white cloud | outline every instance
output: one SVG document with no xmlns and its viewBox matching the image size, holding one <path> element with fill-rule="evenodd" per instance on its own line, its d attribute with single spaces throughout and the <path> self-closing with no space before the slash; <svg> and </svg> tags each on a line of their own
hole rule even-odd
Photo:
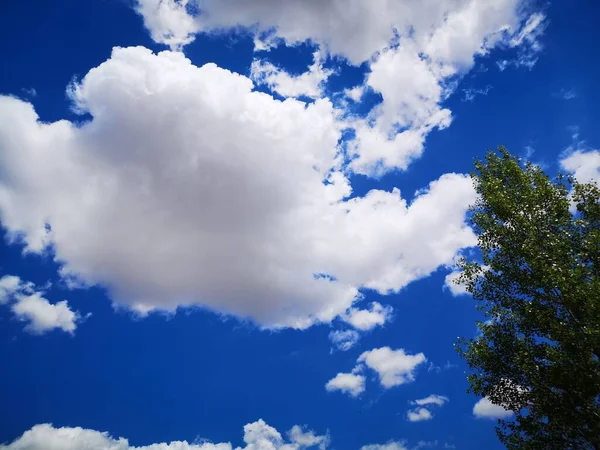
<svg viewBox="0 0 600 450">
<path fill-rule="evenodd" d="M 284 41 L 273 33 L 271 29 L 271 31 L 261 32 L 255 34 L 254 39 L 254 51 L 257 52 L 263 51 L 264 52 L 268 52 L 272 49 L 277 47 L 280 44 L 284 43 Z"/>
<path fill-rule="evenodd" d="M 424 421 L 432 419 L 433 417 L 432 413 L 426 408 L 417 408 L 413 410 L 409 410 L 407 413 L 407 419 L 411 422 Z"/>
<path fill-rule="evenodd" d="M 435 128 L 442 129 L 450 125 L 452 112 L 441 107 L 441 103 L 453 90 L 453 84 L 446 82 L 451 77 L 462 74 L 471 68 L 474 62 L 474 56 L 487 54 L 496 45 L 527 45 L 533 49 L 533 33 L 537 36 L 540 28 L 531 26 L 520 27 L 520 16 L 517 12 L 519 2 L 512 0 L 500 0 L 495 2 L 481 1 L 458 2 L 449 10 L 441 21 L 436 23 L 431 33 L 420 34 L 417 28 L 411 37 L 400 38 L 400 46 L 382 48 L 372 65 L 366 84 L 383 96 L 383 102 L 371 112 L 370 119 L 375 125 L 369 126 L 362 122 L 355 125 L 357 137 L 355 141 L 353 170 L 370 175 L 377 175 L 391 168 L 405 169 L 410 162 L 421 155 L 426 135 Z M 535 17 L 543 20 L 543 14 Z"/>
<path fill-rule="evenodd" d="M 349 149 L 353 157 L 351 168 L 356 172 L 368 175 L 378 175 L 392 168 L 406 169 L 411 161 L 422 154 L 425 137 L 433 128 L 443 129 L 451 123 L 451 114 L 449 110 L 440 108 L 443 90 L 429 63 L 418 54 L 414 44 L 408 41 L 402 46 L 384 50 L 371 65 L 371 70 L 365 83 L 368 87 L 381 94 L 383 101 L 370 112 L 368 121 L 361 120 L 350 124 L 355 128 L 356 136 Z M 398 127 L 404 130 L 397 134 Z"/>
<path fill-rule="evenodd" d="M 325 449 L 329 444 L 329 435 L 316 435 L 312 430 L 306 430 L 302 427 L 295 425 L 288 433 L 289 439 L 292 443 L 292 447 L 295 443 L 300 448 L 309 448 L 317 446 L 321 449 Z M 289 448 L 289 446 L 284 448 Z"/>
<path fill-rule="evenodd" d="M 454 269 L 445 277 L 443 289 L 448 289 L 453 296 L 469 295 L 465 284 L 456 283 L 456 282 L 462 274 L 462 271 L 455 266 L 450 266 Z M 477 275 L 477 277 L 483 277 L 486 272 L 490 270 L 490 266 L 485 265 L 480 266 L 481 271 Z"/>
<path fill-rule="evenodd" d="M 412 422 L 422 421 L 429 420 L 433 418 L 433 414 L 430 408 L 435 406 L 440 407 L 449 401 L 448 397 L 433 394 L 425 398 L 416 400 L 410 403 L 419 407 L 407 411 L 407 419 Z"/>
<path fill-rule="evenodd" d="M 193 8 L 195 4 L 195 0 L 138 0 L 136 6 L 136 10 L 143 18 L 145 27 L 150 31 L 151 36 L 154 41 L 168 45 L 173 49 L 178 49 L 194 40 L 195 36 L 201 29 L 193 15 L 189 13 L 189 8 Z"/>
<path fill-rule="evenodd" d="M 428 61 L 420 57 L 415 45 L 409 41 L 399 47 L 387 49 L 379 55 L 376 61 L 371 64 L 371 70 L 366 81 L 367 85 L 383 95 L 383 102 L 377 112 L 381 114 L 378 125 L 387 132 L 395 123 L 402 127 L 418 128 L 432 117 L 439 113 L 440 109 L 439 105 L 443 90 Z"/>
<path fill-rule="evenodd" d="M 450 401 L 449 400 L 448 397 L 434 394 L 431 395 L 425 398 L 416 400 L 410 403 L 420 406 L 431 405 L 443 406 L 446 402 Z"/>
<path fill-rule="evenodd" d="M 537 46 L 541 44 L 537 41 L 544 29 L 546 19 L 544 14 L 540 12 L 536 12 L 529 16 L 518 33 L 512 37 L 510 43 L 512 47 L 517 47 L 528 41 L 529 45 Z"/>
<path fill-rule="evenodd" d="M 77 328 L 76 322 L 81 319 L 77 313 L 72 311 L 65 300 L 52 305 L 48 300 L 42 297 L 41 293 L 37 292 L 30 295 L 17 295 L 17 299 L 11 308 L 16 317 L 28 323 L 25 329 L 35 334 L 41 334 L 57 328 L 72 334 Z"/>
<path fill-rule="evenodd" d="M 568 172 L 572 173 L 578 182 L 583 183 L 595 182 L 600 184 L 600 150 L 588 150 L 590 151 L 575 150 L 568 156 L 560 161 L 561 167 Z"/>
<path fill-rule="evenodd" d="M 0 304 L 10 303 L 11 310 L 18 319 L 27 322 L 25 329 L 34 334 L 41 334 L 57 328 L 72 334 L 77 327 L 77 323 L 81 318 L 77 312 L 73 312 L 69 307 L 67 302 L 63 301 L 53 304 L 43 297 L 44 292 L 36 288 L 33 283 L 24 281 L 13 275 L 5 275 L 0 280 Z"/>
<path fill-rule="evenodd" d="M 56 428 L 49 424 L 41 424 L 33 427 L 13 442 L 7 445 L 0 444 L 0 450 L 80 450 L 84 448 L 90 450 L 233 450 L 231 443 L 189 443 L 185 441 L 176 441 L 169 443 L 160 443 L 143 446 L 132 446 L 126 438 L 113 438 L 107 433 L 78 427 L 72 428 L 68 427 Z M 298 426 L 294 426 L 288 433 L 288 439 L 284 439 L 280 433 L 261 419 L 256 422 L 244 425 L 244 447 L 236 447 L 235 450 L 298 450 L 312 448 L 326 449 L 329 441 L 328 436 L 319 436 Z"/>
<path fill-rule="evenodd" d="M 513 0 L 499 0 L 493 1 L 475 0 L 460 3 L 460 6 L 453 8 L 442 23 L 434 29 L 430 38 L 425 42 L 425 52 L 431 59 L 439 64 L 442 73 L 453 73 L 472 67 L 474 56 L 487 54 L 494 47 L 505 42 L 507 33 L 512 37 L 524 19 L 518 12 L 521 2 Z M 523 31 L 523 40 L 528 34 Z"/>
<path fill-rule="evenodd" d="M 360 338 L 360 334 L 354 330 L 335 330 L 329 333 L 329 338 L 331 342 L 337 349 L 342 351 L 346 351 L 353 347 L 357 343 Z"/>
<path fill-rule="evenodd" d="M 414 355 L 407 354 L 403 349 L 393 350 L 388 347 L 383 347 L 365 352 L 358 358 L 358 362 L 364 364 L 378 373 L 380 382 L 383 387 L 388 388 L 414 381 L 416 367 L 426 361 L 425 355 L 421 353 Z"/>
<path fill-rule="evenodd" d="M 12 296 L 21 289 L 22 285 L 20 278 L 16 276 L 10 275 L 4 275 L 0 280 L 0 305 L 8 302 L 11 296 Z"/>
<path fill-rule="evenodd" d="M 487 397 L 484 397 L 475 404 L 473 408 L 473 413 L 476 417 L 480 418 L 497 419 L 503 419 L 512 416 L 513 412 L 505 409 L 502 406 L 493 404 Z"/>
<path fill-rule="evenodd" d="M 392 442 L 394 441 L 383 444 L 373 444 L 362 446 L 359 450 L 408 450 L 403 442 Z"/>
<path fill-rule="evenodd" d="M 343 5 L 338 2 L 308 2 L 301 0 L 257 0 L 250 2 L 238 0 L 203 0 L 200 12 L 185 13 L 195 1 L 155 0 L 138 0 L 138 9 L 155 40 L 177 47 L 189 41 L 194 33 L 235 32 L 242 28 L 254 35 L 256 50 L 268 50 L 278 41 L 291 46 L 303 42 L 314 44 L 330 55 L 343 57 L 356 65 L 367 61 L 371 68 L 365 84 L 343 92 L 356 102 L 368 86 L 382 95 L 384 101 L 372 111 L 368 119 L 348 123 L 356 130 L 356 138 L 350 147 L 354 171 L 369 175 L 377 175 L 394 168 L 404 170 L 411 161 L 421 155 L 426 137 L 432 130 L 445 128 L 451 123 L 451 112 L 440 104 L 453 90 L 454 83 L 449 81 L 451 77 L 461 76 L 473 66 L 475 57 L 488 54 L 494 47 L 513 47 L 518 49 L 518 58 L 505 63 L 532 67 L 541 48 L 539 37 L 544 30 L 545 18 L 539 11 L 528 15 L 527 0 L 426 0 L 422 1 L 348 0 Z M 253 64 L 253 74 L 284 96 L 318 95 L 320 82 L 329 75 L 316 61 L 307 73 L 294 77 L 268 63 L 257 61 Z"/>
<path fill-rule="evenodd" d="M 470 179 L 465 175 L 445 174 L 421 191 L 409 205 L 397 189 L 390 192 L 378 190 L 347 200 L 352 190 L 339 165 L 340 126 L 330 101 L 321 98 L 310 105 L 291 99 L 282 102 L 254 90 L 250 79 L 209 64 L 197 68 L 179 52 L 162 52 L 155 56 L 149 49 L 115 47 L 112 58 L 89 72 L 70 92 L 79 111 L 90 113 L 93 119 L 83 125 L 64 121 L 41 124 L 31 104 L 9 97 L 0 97 L 0 169 L 12 175 L 0 181 L 0 219 L 13 239 L 23 238 L 28 251 L 40 252 L 51 243 L 64 276 L 107 287 L 114 301 L 140 311 L 173 310 L 179 306 L 198 305 L 220 313 L 249 318 L 263 326 L 304 328 L 346 314 L 362 286 L 385 294 L 398 291 L 411 282 L 429 275 L 441 265 L 450 265 L 459 250 L 477 243 L 472 231 L 465 223 L 465 212 L 476 197 Z"/>
<path fill-rule="evenodd" d="M 321 51 L 318 51 L 313 54 L 314 62 L 308 69 L 308 71 L 296 76 L 292 76 L 282 69 L 275 66 L 267 61 L 257 59 L 252 62 L 251 69 L 251 78 L 259 84 L 265 84 L 273 91 L 285 97 L 298 97 L 305 96 L 313 99 L 321 97 L 321 86 L 325 81 L 333 72 L 332 70 L 323 68 Z"/>
<path fill-rule="evenodd" d="M 295 424 L 288 433 L 289 438 L 291 442 L 297 445 L 301 448 L 308 448 L 312 447 L 317 446 L 321 449 L 327 448 L 329 444 L 329 436 L 325 435 L 321 436 L 316 435 L 313 431 L 309 430 L 305 430 L 301 427 Z"/>
<path fill-rule="evenodd" d="M 326 390 L 330 392 L 335 391 L 340 391 L 348 394 L 354 397 L 356 397 L 365 391 L 365 377 L 357 373 L 338 373 L 335 377 L 327 382 L 326 386 Z"/>
<path fill-rule="evenodd" d="M 352 88 L 344 90 L 344 94 L 349 98 L 355 102 L 359 102 L 361 99 L 364 93 L 364 86 L 360 85 L 359 85 Z"/>
<path fill-rule="evenodd" d="M 244 447 L 237 447 L 236 450 L 297 450 L 317 447 L 324 450 L 329 444 L 329 439 L 327 435 L 319 436 L 308 430 L 305 431 L 302 427 L 295 425 L 288 433 L 288 443 L 277 430 L 267 424 L 260 418 L 258 421 L 244 426 L 244 441 L 247 445 Z"/>
<path fill-rule="evenodd" d="M 469 63 L 474 53 L 484 53 L 500 40 L 505 39 L 512 45 L 520 45 L 532 41 L 544 18 L 539 12 L 528 17 L 522 13 L 525 2 L 516 0 L 497 0 L 493 2 L 486 0 L 426 0 L 421 2 L 376 0 L 371 2 L 350 0 L 343 5 L 333 2 L 307 2 L 300 0 L 259 0 L 251 2 L 240 0 L 203 0 L 200 13 L 197 2 L 190 0 L 138 0 L 137 10 L 144 18 L 145 24 L 157 42 L 180 45 L 189 42 L 192 34 L 200 32 L 216 32 L 242 26 L 259 35 L 272 33 L 291 45 L 309 40 L 325 45 L 330 53 L 342 55 L 357 65 L 369 59 L 373 54 L 385 47 L 395 38 L 395 33 L 405 37 L 410 35 L 435 58 Z"/>
<path fill-rule="evenodd" d="M 444 282 L 444 288 L 449 290 L 453 296 L 465 295 L 469 294 L 464 284 L 457 284 L 456 282 L 460 276 L 462 272 L 458 270 L 455 270 L 446 275 Z"/>
<path fill-rule="evenodd" d="M 384 306 L 377 302 L 372 302 L 370 310 L 360 310 L 356 308 L 350 308 L 343 318 L 345 321 L 357 329 L 364 331 L 370 330 L 374 327 L 384 325 L 392 317 L 393 308 L 389 306 Z"/>
<path fill-rule="evenodd" d="M 528 17 L 517 33 L 513 34 L 506 44 L 509 47 L 517 48 L 517 56 L 511 59 L 497 61 L 496 63 L 500 71 L 502 71 L 511 66 L 517 68 L 524 67 L 530 70 L 534 67 L 537 62 L 539 54 L 543 48 L 540 38 L 545 30 L 547 22 L 544 14 L 539 12 L 535 12 Z"/>
<path fill-rule="evenodd" d="M 545 15 L 540 12 L 535 12 L 528 16 L 526 21 L 522 25 L 519 31 L 513 34 L 506 44 L 509 47 L 518 48 L 517 57 L 510 59 L 497 61 L 497 65 L 500 71 L 504 71 L 507 67 L 512 66 L 516 68 L 523 67 L 527 68 L 531 70 L 537 62 L 539 54 L 543 48 L 540 38 L 545 30 L 547 23 Z"/>
<path fill-rule="evenodd" d="M 372 2 L 353 0 L 340 4 L 333 2 L 308 2 L 301 0 L 259 0 L 251 2 L 236 0 L 203 0 L 202 5 L 202 14 L 183 17 L 187 4 L 194 3 L 187 0 L 178 6 L 176 0 L 138 0 L 138 10 L 144 17 L 146 26 L 156 41 L 166 43 L 173 42 L 186 43 L 190 34 L 201 30 L 207 32 L 231 29 L 241 25 L 260 33 L 275 29 L 275 33 L 289 45 L 309 40 L 326 45 L 330 53 L 343 55 L 356 64 L 369 59 L 373 53 L 387 45 L 394 36 L 394 30 L 408 34 L 411 26 L 423 33 L 428 31 L 429 27 L 441 21 L 448 9 L 446 2 L 439 0 L 426 0 L 418 4 L 401 1 L 376 0 Z M 453 4 L 466 3 L 460 1 Z"/>
<path fill-rule="evenodd" d="M 414 381 L 416 367 L 426 361 L 425 354 L 421 353 L 414 355 L 406 354 L 403 349 L 396 350 L 392 350 L 388 347 L 385 347 L 363 352 L 357 360 L 357 363 L 351 373 L 339 373 L 326 384 L 326 391 L 339 390 L 356 397 L 365 390 L 365 378 L 361 373 L 365 367 L 375 371 L 378 375 L 379 380 L 382 386 L 387 389 L 396 386 Z"/>
</svg>

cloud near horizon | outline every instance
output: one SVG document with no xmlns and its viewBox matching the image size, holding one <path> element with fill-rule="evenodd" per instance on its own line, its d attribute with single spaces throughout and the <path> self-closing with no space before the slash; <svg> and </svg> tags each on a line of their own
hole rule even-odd
<svg viewBox="0 0 600 450">
<path fill-rule="evenodd" d="M 113 438 L 108 433 L 77 427 L 66 427 L 56 428 L 49 424 L 40 424 L 34 426 L 10 444 L 4 445 L 0 444 L 0 450 L 157 450 L 273 450 L 290 450 L 317 449 L 324 450 L 330 444 L 327 434 L 318 436 L 313 432 L 296 425 L 287 433 L 287 440 L 277 430 L 260 419 L 258 421 L 244 425 L 244 439 L 245 446 L 241 447 L 233 447 L 231 443 L 219 443 L 215 444 L 210 442 L 190 443 L 186 441 L 177 441 L 169 443 L 159 443 L 143 446 L 132 446 L 126 438 Z"/>
</svg>

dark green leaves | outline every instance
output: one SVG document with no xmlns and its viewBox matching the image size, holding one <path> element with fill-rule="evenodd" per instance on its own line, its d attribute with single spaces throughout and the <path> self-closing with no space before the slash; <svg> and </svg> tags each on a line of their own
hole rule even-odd
<svg viewBox="0 0 600 450">
<path fill-rule="evenodd" d="M 515 421 L 500 421 L 498 435 L 507 447 L 513 449 L 600 449 L 600 190 L 593 184 L 582 185 L 564 175 L 552 180 L 538 167 L 528 163 L 524 165 L 501 146 L 497 152 L 489 152 L 485 160 L 477 162 L 473 178 L 479 199 L 472 209 L 471 223 L 478 236 L 482 262 L 462 260 L 459 264 L 464 272 L 458 281 L 465 284 L 489 320 L 480 324 L 481 337 L 460 341 L 458 348 L 472 369 L 469 379 L 471 391 L 515 412 Z"/>
</svg>

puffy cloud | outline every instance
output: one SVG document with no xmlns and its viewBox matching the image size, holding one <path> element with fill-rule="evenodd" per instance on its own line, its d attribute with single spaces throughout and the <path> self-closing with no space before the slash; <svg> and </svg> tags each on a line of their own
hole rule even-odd
<svg viewBox="0 0 600 450">
<path fill-rule="evenodd" d="M 462 272 L 458 270 L 454 270 L 445 276 L 444 283 L 444 289 L 448 289 L 453 296 L 465 295 L 469 294 L 464 284 L 457 284 L 457 281 L 460 276 Z"/>
<path fill-rule="evenodd" d="M 4 275 L 0 280 L 0 305 L 8 302 L 11 296 L 12 296 L 22 288 L 22 284 L 20 278 L 16 276 L 10 275 Z"/>
<path fill-rule="evenodd" d="M 288 433 L 289 439 L 292 443 L 297 445 L 301 448 L 308 448 L 312 447 L 317 446 L 321 449 L 327 448 L 329 444 L 329 435 L 316 435 L 312 430 L 306 430 L 296 424 Z"/>
<path fill-rule="evenodd" d="M 514 47 L 535 42 L 541 28 L 538 28 L 544 20 L 544 14 L 538 13 L 528 16 L 522 13 L 523 2 L 516 0 L 497 0 L 493 1 L 475 0 L 462 3 L 460 7 L 454 8 L 447 16 L 441 25 L 435 29 L 425 45 L 425 53 L 440 66 L 441 73 L 452 73 L 472 67 L 474 56 L 486 54 L 497 45 L 509 45 Z"/>
<path fill-rule="evenodd" d="M 309 67 L 307 71 L 297 76 L 293 76 L 289 74 L 284 70 L 275 66 L 267 61 L 257 59 L 252 62 L 251 69 L 251 78 L 259 84 L 265 84 L 273 91 L 284 97 L 298 97 L 305 96 L 311 98 L 317 98 L 321 97 L 321 85 L 333 72 L 332 70 L 323 68 L 321 51 L 314 52 L 314 63 Z"/>
<path fill-rule="evenodd" d="M 417 2 L 410 0 L 384 1 L 308 2 L 301 0 L 260 0 L 249 2 L 237 0 L 204 0 L 200 9 L 198 1 L 152 0 L 138 0 L 138 9 L 155 40 L 177 47 L 188 42 L 194 32 L 213 32 L 236 31 L 241 27 L 255 35 L 256 50 L 270 49 L 278 41 L 291 46 L 307 40 L 333 55 L 345 57 L 355 65 L 368 61 L 371 69 L 365 84 L 344 92 L 356 103 L 367 86 L 381 94 L 384 102 L 373 110 L 368 120 L 350 124 L 357 133 L 351 149 L 353 170 L 368 175 L 377 175 L 394 168 L 405 169 L 410 162 L 421 155 L 426 137 L 434 128 L 443 129 L 451 123 L 451 111 L 441 107 L 441 103 L 452 91 L 454 84 L 448 80 L 471 69 L 475 56 L 487 54 L 497 46 L 519 48 L 519 57 L 505 64 L 533 66 L 541 49 L 539 38 L 544 29 L 545 18 L 542 13 L 527 14 L 526 0 L 428 0 Z M 257 61 L 252 66 L 252 74 L 282 95 L 296 97 L 302 94 L 315 97 L 320 93 L 319 85 L 329 75 L 316 60 L 309 71 L 295 78 L 269 63 Z"/>
<path fill-rule="evenodd" d="M 449 401 L 448 397 L 433 394 L 425 398 L 416 400 L 411 402 L 411 404 L 419 406 L 418 407 L 408 411 L 407 414 L 407 419 L 412 422 L 422 421 L 429 420 L 433 418 L 433 414 L 431 411 L 430 407 L 435 406 L 441 407 L 447 402 Z"/>
<path fill-rule="evenodd" d="M 328 381 L 325 387 L 327 391 L 340 391 L 348 394 L 354 397 L 356 397 L 365 391 L 365 378 L 362 374 L 354 373 L 339 373 L 332 379 Z"/>
<path fill-rule="evenodd" d="M 71 334 L 77 329 L 77 323 L 81 318 L 78 313 L 71 310 L 65 300 L 52 305 L 47 299 L 43 297 L 44 292 L 36 289 L 34 283 L 22 281 L 18 276 L 6 275 L 0 279 L 0 304 L 11 303 L 11 310 L 17 318 L 27 323 L 25 329 L 34 334 L 42 334 L 54 329 L 60 329 Z"/>
<path fill-rule="evenodd" d="M 592 150 L 588 151 L 576 150 L 560 161 L 560 164 L 563 169 L 573 174 L 578 182 L 583 183 L 595 182 L 600 184 L 600 150 Z"/>
<path fill-rule="evenodd" d="M 420 406 L 431 405 L 443 406 L 446 402 L 450 401 L 449 400 L 448 397 L 434 394 L 431 395 L 425 398 L 416 400 L 410 403 Z"/>
<path fill-rule="evenodd" d="M 329 443 L 329 439 L 327 435 L 320 436 L 316 435 L 311 430 L 305 430 L 301 427 L 296 425 L 288 432 L 289 442 L 286 442 L 278 431 L 274 428 L 265 423 L 261 418 L 258 421 L 244 426 L 244 441 L 247 445 L 244 447 L 237 447 L 236 450 L 296 450 L 316 447 L 323 449 L 327 447 Z"/>
<path fill-rule="evenodd" d="M 360 338 L 360 334 L 354 330 L 335 330 L 329 333 L 329 338 L 331 342 L 337 349 L 342 351 L 346 351 L 353 347 L 357 343 Z"/>
<path fill-rule="evenodd" d="M 39 292 L 29 295 L 18 295 L 16 301 L 12 306 L 12 310 L 16 317 L 27 322 L 26 329 L 35 334 L 42 334 L 54 329 L 59 329 L 72 334 L 77 328 L 76 322 L 80 320 L 80 316 L 69 308 L 67 301 L 62 301 L 52 305 L 47 299 L 43 298 Z"/>
<path fill-rule="evenodd" d="M 371 112 L 369 124 L 362 122 L 355 124 L 356 138 L 354 143 L 352 167 L 355 171 L 369 175 L 377 175 L 392 168 L 405 169 L 411 161 L 421 155 L 426 137 L 431 130 L 445 128 L 451 124 L 451 111 L 441 107 L 442 101 L 452 92 L 454 84 L 447 81 L 451 78 L 464 73 L 473 66 L 474 56 L 487 54 L 495 45 L 517 46 L 526 43 L 532 48 L 534 41 L 532 35 L 538 35 L 539 27 L 520 25 L 523 19 L 517 11 L 519 2 L 514 0 L 499 0 L 494 2 L 484 1 L 470 1 L 451 5 L 443 19 L 433 27 L 431 34 L 415 32 L 411 37 L 400 38 L 399 45 L 386 47 L 381 50 L 372 65 L 365 84 L 382 95 L 383 102 Z M 543 20 L 543 15 L 537 14 L 534 23 Z"/>
<path fill-rule="evenodd" d="M 408 41 L 399 47 L 387 49 L 380 54 L 376 61 L 371 64 L 371 71 L 367 78 L 366 84 L 383 96 L 383 101 L 375 112 L 380 115 L 378 125 L 387 132 L 392 126 L 397 125 L 403 128 L 417 129 L 429 121 L 431 117 L 437 116 L 441 110 L 439 103 L 442 97 L 443 90 L 436 75 L 428 61 L 419 56 L 416 46 Z"/>
<path fill-rule="evenodd" d="M 383 347 L 365 352 L 358 358 L 358 363 L 363 363 L 368 367 L 378 373 L 380 382 L 383 387 L 389 388 L 414 381 L 416 367 L 426 361 L 426 356 L 422 353 L 414 355 L 407 354 L 403 349 L 393 350 L 388 347 Z"/>
<path fill-rule="evenodd" d="M 426 135 L 434 128 L 444 129 L 451 123 L 451 112 L 440 107 L 443 91 L 437 76 L 433 73 L 431 64 L 419 55 L 414 45 L 409 40 L 399 47 L 384 50 L 371 65 L 371 70 L 366 80 L 366 86 L 381 94 L 383 101 L 370 112 L 368 121 L 361 120 L 353 123 L 356 135 L 350 146 L 350 152 L 353 158 L 351 168 L 356 172 L 368 175 L 378 175 L 392 168 L 406 169 L 412 160 L 421 156 Z"/>
<path fill-rule="evenodd" d="M 515 0 L 426 0 L 418 2 L 407 0 L 364 2 L 360 0 L 345 2 L 308 2 L 301 0 L 259 0 L 251 2 L 240 0 L 204 0 L 199 8 L 199 2 L 190 0 L 138 0 L 136 9 L 143 16 L 145 25 L 155 40 L 170 45 L 188 44 L 193 33 L 219 31 L 243 26 L 259 36 L 272 33 L 290 45 L 310 40 L 325 45 L 331 53 L 342 55 L 357 64 L 367 60 L 375 53 L 388 45 L 397 36 L 413 36 L 435 59 L 469 61 L 474 53 L 482 53 L 502 39 L 516 46 L 532 40 L 531 35 L 538 30 L 544 16 L 540 13 L 530 16 L 523 14 L 524 1 Z"/>
<path fill-rule="evenodd" d="M 139 0 L 136 4 L 136 10 L 143 18 L 145 27 L 150 31 L 151 36 L 154 41 L 168 45 L 173 49 L 177 49 L 193 41 L 196 35 L 202 29 L 191 13 L 195 4 L 194 0 Z"/>
<path fill-rule="evenodd" d="M 349 98 L 355 102 L 359 102 L 361 99 L 364 93 L 364 87 L 360 85 L 349 89 L 344 89 L 344 94 Z"/>
<path fill-rule="evenodd" d="M 377 302 L 372 302 L 370 310 L 362 310 L 355 308 L 350 308 L 344 316 L 345 321 L 354 327 L 362 331 L 366 331 L 378 326 L 385 324 L 391 317 L 393 308 L 389 306 L 384 306 Z"/>
<path fill-rule="evenodd" d="M 157 42 L 186 44 L 191 33 L 218 31 L 242 26 L 260 34 L 271 30 L 288 44 L 292 45 L 309 40 L 326 45 L 330 53 L 342 55 L 357 64 L 370 58 L 373 53 L 387 45 L 396 32 L 408 33 L 411 26 L 424 32 L 431 26 L 442 21 L 448 8 L 466 2 L 453 0 L 450 7 L 440 0 L 426 0 L 422 2 L 376 0 L 372 2 L 353 0 L 346 2 L 308 2 L 301 0 L 259 0 L 251 2 L 236 0 L 203 0 L 201 14 L 186 13 L 194 2 L 187 0 L 183 2 L 172 0 L 138 0 L 137 10 L 144 18 L 145 25 Z"/>
<path fill-rule="evenodd" d="M 88 450 L 233 450 L 231 443 L 189 443 L 185 441 L 176 441 L 169 443 L 160 443 L 143 446 L 131 446 L 126 438 L 113 438 L 108 433 L 76 427 L 55 428 L 49 424 L 41 424 L 33 427 L 13 442 L 7 445 L 0 444 L 0 450 L 80 450 L 84 448 Z M 298 450 L 318 447 L 323 450 L 328 444 L 329 440 L 327 436 L 319 436 L 298 426 L 294 426 L 288 433 L 289 440 L 284 439 L 280 433 L 261 419 L 244 427 L 244 447 L 236 447 L 236 450 Z"/>
<path fill-rule="evenodd" d="M 475 404 L 473 408 L 473 413 L 476 417 L 480 418 L 493 419 L 502 419 L 507 418 L 513 415 L 513 412 L 506 409 L 499 405 L 494 404 L 486 397 L 484 397 Z"/>
<path fill-rule="evenodd" d="M 365 378 L 361 373 L 365 368 L 369 368 L 377 373 L 382 386 L 387 389 L 396 386 L 414 381 L 416 367 L 426 361 L 425 355 L 421 353 L 414 355 L 407 354 L 403 349 L 393 350 L 388 347 L 385 347 L 363 352 L 357 360 L 357 363 L 351 373 L 339 373 L 325 385 L 328 391 L 337 390 L 344 392 L 356 397 L 365 390 Z"/>
<path fill-rule="evenodd" d="M 409 410 L 407 413 L 407 419 L 411 422 L 424 421 L 432 419 L 433 417 L 432 413 L 426 408 L 417 408 L 413 410 Z"/>
<path fill-rule="evenodd" d="M 350 198 L 352 190 L 340 166 L 340 125 L 330 101 L 322 98 L 309 105 L 290 98 L 283 102 L 253 90 L 252 80 L 209 64 L 197 68 L 179 52 L 164 51 L 156 55 L 146 48 L 115 48 L 111 58 L 90 72 L 69 91 L 77 109 L 93 116 L 86 123 L 41 123 L 31 104 L 9 97 L 0 97 L 0 169 L 12 175 L 0 181 L 0 219 L 13 239 L 22 238 L 28 251 L 42 252 L 50 243 L 67 279 L 106 286 L 115 302 L 143 312 L 197 305 L 222 313 L 250 319 L 263 326 L 303 328 L 344 315 L 364 286 L 386 295 L 451 263 L 459 250 L 477 243 L 473 232 L 465 223 L 465 212 L 476 196 L 468 176 L 449 173 L 432 182 L 409 205 L 396 188 L 391 192 L 372 190 L 363 197 Z"/>
</svg>

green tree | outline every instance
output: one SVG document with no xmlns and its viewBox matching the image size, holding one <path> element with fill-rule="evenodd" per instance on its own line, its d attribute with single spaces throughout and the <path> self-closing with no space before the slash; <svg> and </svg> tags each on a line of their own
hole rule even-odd
<svg viewBox="0 0 600 450">
<path fill-rule="evenodd" d="M 479 199 L 471 209 L 470 221 L 478 238 L 480 262 L 464 259 L 458 264 L 463 272 L 456 282 L 465 284 L 485 316 L 485 321 L 479 322 L 480 336 L 459 341 L 457 349 L 470 365 L 469 391 L 489 398 L 493 403 L 515 412 L 514 419 L 498 421 L 497 434 L 508 449 L 600 449 L 600 191 L 595 184 L 580 184 L 564 174 L 552 180 L 537 166 L 522 162 L 501 146 L 497 152 L 490 151 L 484 161 L 477 161 L 472 176 Z"/>
</svg>

